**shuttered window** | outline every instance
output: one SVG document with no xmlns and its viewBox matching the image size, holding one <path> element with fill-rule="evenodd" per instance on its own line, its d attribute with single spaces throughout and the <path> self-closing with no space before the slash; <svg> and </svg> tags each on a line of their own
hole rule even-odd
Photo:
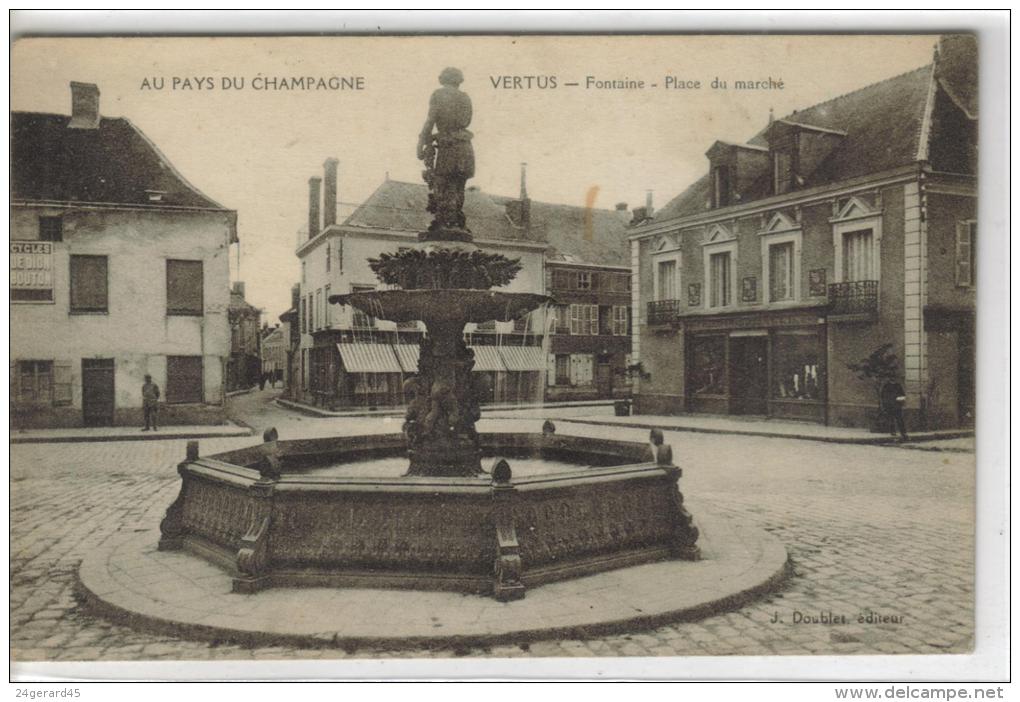
<svg viewBox="0 0 1020 702">
<path fill-rule="evenodd" d="M 599 330 L 599 317 L 598 306 L 594 305 L 576 304 L 570 306 L 570 333 L 576 335 L 597 335 Z"/>
<path fill-rule="evenodd" d="M 193 403 L 199 403 L 203 401 L 203 360 L 201 356 L 167 356 L 166 400 L 167 404 Z"/>
<path fill-rule="evenodd" d="M 70 312 L 75 313 L 104 313 L 108 311 L 108 260 L 106 256 L 84 255 L 70 255 Z"/>
<path fill-rule="evenodd" d="M 203 293 L 203 262 L 191 260 L 167 260 L 166 274 L 167 296 L 167 315 L 202 315 L 204 310 Z"/>
<path fill-rule="evenodd" d="M 960 287 L 970 287 L 975 284 L 976 234 L 977 223 L 973 221 L 957 222 L 956 233 L 956 284 Z"/>
</svg>

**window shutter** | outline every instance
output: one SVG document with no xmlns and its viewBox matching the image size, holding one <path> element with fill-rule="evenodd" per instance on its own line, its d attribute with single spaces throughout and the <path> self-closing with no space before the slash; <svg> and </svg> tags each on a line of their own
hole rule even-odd
<svg viewBox="0 0 1020 702">
<path fill-rule="evenodd" d="M 590 312 L 589 329 L 589 334 L 594 335 L 598 335 L 599 331 L 599 309 L 597 305 L 590 305 L 589 308 Z"/>
<path fill-rule="evenodd" d="M 973 285 L 971 270 L 972 270 L 971 259 L 973 254 L 971 244 L 970 227 L 968 222 L 958 222 L 956 226 L 956 285 L 962 287 L 968 287 Z"/>
<path fill-rule="evenodd" d="M 556 356 L 553 354 L 547 354 L 547 385 L 552 386 L 556 384 Z"/>
<path fill-rule="evenodd" d="M 72 365 L 70 361 L 54 361 L 53 368 L 53 404 L 56 406 L 67 406 L 72 404 Z"/>
<path fill-rule="evenodd" d="M 20 375 L 18 372 L 18 366 L 17 362 L 11 361 L 9 365 L 10 366 L 9 387 L 9 395 L 16 403 L 20 398 Z"/>
<path fill-rule="evenodd" d="M 570 305 L 570 333 L 575 335 L 581 333 L 580 305 Z"/>
</svg>

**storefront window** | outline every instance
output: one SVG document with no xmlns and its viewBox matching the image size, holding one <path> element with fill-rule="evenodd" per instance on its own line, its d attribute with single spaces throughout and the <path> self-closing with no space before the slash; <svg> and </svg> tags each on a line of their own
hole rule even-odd
<svg viewBox="0 0 1020 702">
<path fill-rule="evenodd" d="M 775 360 L 773 370 L 773 398 L 789 400 L 820 400 L 819 353 L 819 340 L 817 334 L 789 334 L 779 333 L 773 339 L 773 356 Z"/>
<path fill-rule="evenodd" d="M 726 337 L 722 336 L 693 337 L 691 344 L 690 386 L 694 394 L 703 395 L 721 395 L 726 393 L 725 379 Z"/>
</svg>

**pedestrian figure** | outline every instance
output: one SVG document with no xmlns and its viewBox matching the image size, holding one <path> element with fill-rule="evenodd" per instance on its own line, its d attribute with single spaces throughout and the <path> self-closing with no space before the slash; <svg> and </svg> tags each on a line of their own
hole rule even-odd
<svg viewBox="0 0 1020 702">
<path fill-rule="evenodd" d="M 267 379 L 267 373 L 264 372 L 260 374 L 259 381 L 259 391 L 264 391 Z"/>
<path fill-rule="evenodd" d="M 142 388 L 143 406 L 145 425 L 142 431 L 147 431 L 151 428 L 154 432 L 158 430 L 157 423 L 157 415 L 160 392 L 158 385 L 153 382 L 151 375 L 144 375 L 144 383 Z"/>
<path fill-rule="evenodd" d="M 897 430 L 902 441 L 907 441 L 908 437 L 906 432 L 903 412 L 906 400 L 904 388 L 897 380 L 888 380 L 882 388 L 881 393 L 881 409 L 888 419 L 891 436 L 896 436 Z"/>
</svg>

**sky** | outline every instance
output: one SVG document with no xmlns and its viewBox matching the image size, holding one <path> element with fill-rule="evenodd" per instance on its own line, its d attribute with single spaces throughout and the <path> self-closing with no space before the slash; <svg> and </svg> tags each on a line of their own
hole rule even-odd
<svg viewBox="0 0 1020 702">
<path fill-rule="evenodd" d="M 473 106 L 477 175 L 469 184 L 498 195 L 518 193 L 521 162 L 528 162 L 528 192 L 531 199 L 583 206 L 591 188 L 598 188 L 593 206 L 610 209 L 620 202 L 641 207 L 648 189 L 660 207 L 707 170 L 705 153 L 716 139 L 744 142 L 766 126 L 770 108 L 778 117 L 930 63 L 936 38 L 932 35 L 820 36 L 606 36 L 79 38 L 17 40 L 11 57 L 11 108 L 15 110 L 70 113 L 70 80 L 98 83 L 103 116 L 128 118 L 150 138 L 190 183 L 225 207 L 237 210 L 240 244 L 232 254 L 232 277 L 246 282 L 247 300 L 265 311 L 270 324 L 289 306 L 289 290 L 300 274 L 295 251 L 299 230 L 307 226 L 308 177 L 321 176 L 323 160 L 333 156 L 340 161 L 339 194 L 341 220 L 388 178 L 420 183 L 421 163 L 415 159 L 415 146 L 439 72 L 446 66 L 461 67 Z M 265 90 L 265 78 L 361 78 L 362 90 Z M 589 76 L 596 81 L 645 81 L 642 90 L 588 86 Z M 769 81 L 784 87 L 735 90 L 735 81 Z M 700 89 L 665 87 L 670 76 L 674 85 L 700 81 Z M 716 78 L 727 82 L 727 90 L 711 88 Z"/>
</svg>

